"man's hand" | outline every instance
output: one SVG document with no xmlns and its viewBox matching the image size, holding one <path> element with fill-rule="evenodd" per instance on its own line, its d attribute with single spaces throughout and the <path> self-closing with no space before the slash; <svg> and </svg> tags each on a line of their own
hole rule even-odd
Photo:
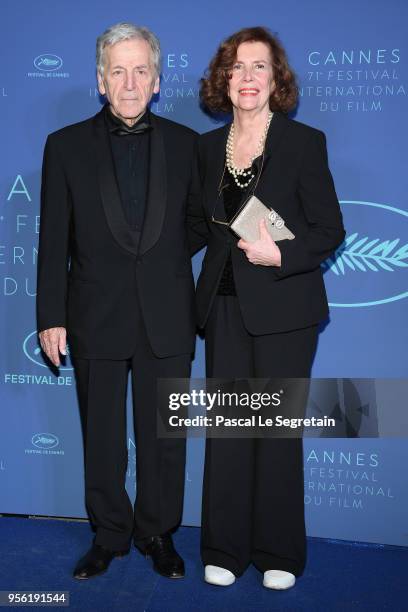
<svg viewBox="0 0 408 612">
<path fill-rule="evenodd" d="M 274 266 L 280 267 L 281 263 L 281 252 L 275 241 L 273 240 L 266 227 L 265 221 L 263 218 L 259 224 L 260 236 L 258 240 L 252 243 L 250 243 L 242 239 L 241 238 L 237 244 L 238 248 L 244 250 L 249 261 L 255 265 Z"/>
<path fill-rule="evenodd" d="M 58 368 L 60 364 L 60 360 L 59 353 L 66 356 L 66 329 L 63 327 L 53 327 L 55 328 L 50 328 L 39 333 L 40 344 L 43 350 L 52 363 Z"/>
</svg>

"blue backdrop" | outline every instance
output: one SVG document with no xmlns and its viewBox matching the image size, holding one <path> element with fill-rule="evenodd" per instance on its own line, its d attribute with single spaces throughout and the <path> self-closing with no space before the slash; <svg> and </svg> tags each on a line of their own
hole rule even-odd
<svg viewBox="0 0 408 612">
<path fill-rule="evenodd" d="M 152 105 L 152 111 L 203 132 L 218 126 L 198 109 L 198 82 L 221 38 L 247 25 L 266 25 L 279 34 L 299 79 L 301 98 L 296 118 L 326 131 L 331 165 L 348 235 L 345 247 L 336 259 L 325 263 L 325 277 L 331 309 L 330 321 L 321 335 L 313 372 L 318 377 L 407 377 L 407 339 L 407 173 L 406 169 L 408 44 L 405 28 L 408 6 L 403 0 L 313 1 L 306 2 L 259 0 L 254 11 L 242 0 L 203 3 L 165 2 L 148 3 L 66 0 L 17 1 L 1 2 L 2 21 L 0 91 L 1 152 L 0 191 L 0 256 L 1 332 L 0 382 L 1 404 L 0 469 L 0 512 L 84 517 L 81 439 L 72 368 L 69 361 L 56 378 L 43 362 L 35 336 L 35 296 L 41 159 L 47 133 L 96 113 L 100 107 L 94 69 L 95 39 L 106 27 L 121 20 L 149 26 L 161 39 L 164 59 L 160 98 Z M 408 545 L 407 443 L 401 439 L 324 439 L 305 442 L 305 497 L 309 535 Z M 199 525 L 203 451 L 203 440 L 189 440 L 184 524 Z M 133 436 L 129 433 L 129 492 L 134 493 L 135 458 Z M 193 375 L 204 376 L 203 346 L 199 341 Z M 390 399 L 389 418 L 393 418 L 393 403 Z M 194 260 L 197 272 L 202 258 Z"/>
</svg>

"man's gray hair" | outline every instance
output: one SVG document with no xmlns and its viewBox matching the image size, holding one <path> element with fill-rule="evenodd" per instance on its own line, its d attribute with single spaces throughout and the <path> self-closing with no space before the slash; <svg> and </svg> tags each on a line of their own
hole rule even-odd
<svg viewBox="0 0 408 612">
<path fill-rule="evenodd" d="M 161 53 L 159 41 L 155 34 L 145 27 L 140 27 L 130 23 L 119 23 L 110 27 L 102 34 L 97 38 L 96 49 L 96 64 L 97 70 L 102 77 L 104 72 L 105 52 L 105 48 L 122 41 L 135 39 L 144 40 L 148 43 L 151 49 L 151 54 L 154 67 L 157 75 L 160 75 L 161 65 Z"/>
</svg>

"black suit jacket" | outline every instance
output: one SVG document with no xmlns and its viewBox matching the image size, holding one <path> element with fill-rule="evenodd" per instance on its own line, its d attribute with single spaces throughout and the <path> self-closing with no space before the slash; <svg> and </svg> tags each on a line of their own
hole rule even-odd
<svg viewBox="0 0 408 612">
<path fill-rule="evenodd" d="M 197 135 L 192 130 L 165 119 L 152 115 L 148 198 L 143 229 L 138 248 L 137 238 L 125 221 L 104 117 L 102 111 L 94 117 L 49 135 L 45 148 L 42 183 L 37 309 L 38 331 L 59 325 L 67 328 L 71 354 L 85 358 L 125 359 L 133 353 L 137 340 L 136 319 L 139 303 L 153 352 L 160 357 L 193 352 L 195 337 L 194 302 L 194 285 L 185 223 L 187 207 L 197 195 L 194 163 Z"/>
<path fill-rule="evenodd" d="M 199 146 L 200 170 L 203 186 L 203 203 L 190 211 L 189 223 L 193 251 L 207 243 L 207 249 L 197 287 L 197 309 L 199 326 L 204 328 L 229 251 L 231 252 L 236 290 L 245 326 L 251 334 L 258 335 L 299 329 L 319 322 L 328 315 L 328 306 L 320 264 L 341 244 L 345 235 L 339 206 L 327 160 L 325 137 L 322 132 L 290 119 L 280 112 L 275 112 L 267 136 L 263 169 L 255 194 L 265 204 L 274 208 L 285 221 L 287 226 L 295 235 L 295 240 L 278 241 L 282 259 L 281 268 L 251 264 L 243 251 L 237 248 L 237 239 L 228 229 L 211 221 L 224 165 L 225 147 L 229 129 L 229 125 L 200 136 Z M 221 197 L 221 205 L 217 206 L 217 218 L 226 219 Z"/>
</svg>

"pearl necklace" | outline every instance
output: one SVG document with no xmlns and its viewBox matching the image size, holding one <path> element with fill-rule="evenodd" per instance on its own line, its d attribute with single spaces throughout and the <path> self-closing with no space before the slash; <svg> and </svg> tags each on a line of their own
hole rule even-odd
<svg viewBox="0 0 408 612">
<path fill-rule="evenodd" d="M 239 168 L 234 165 L 233 157 L 234 145 L 234 123 L 232 123 L 229 132 L 226 145 L 226 165 L 228 170 L 233 177 L 236 185 L 242 189 L 246 188 L 251 182 L 255 175 L 252 171 L 252 165 L 254 160 L 262 153 L 273 114 L 270 110 L 269 113 L 267 122 L 254 155 L 250 159 L 250 165 L 246 168 Z M 240 183 L 240 176 L 245 181 Z M 246 181 L 245 180 L 246 177 L 250 177 Z"/>
</svg>

